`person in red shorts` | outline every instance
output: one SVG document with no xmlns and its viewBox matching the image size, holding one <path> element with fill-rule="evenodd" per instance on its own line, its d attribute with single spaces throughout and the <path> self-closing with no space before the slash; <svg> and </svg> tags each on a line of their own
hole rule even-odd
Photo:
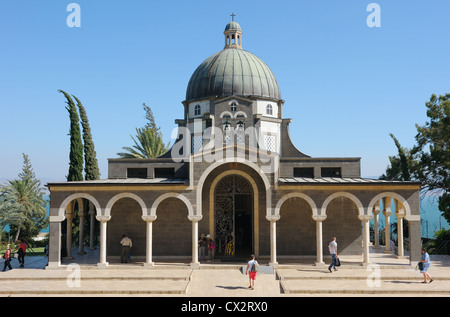
<svg viewBox="0 0 450 317">
<path fill-rule="evenodd" d="M 257 261 L 255 259 L 255 255 L 251 255 L 252 259 L 248 263 L 246 271 L 246 276 L 248 273 L 249 277 L 249 281 L 250 285 L 249 288 L 254 289 L 254 284 L 256 279 L 257 271 L 257 267 L 259 267 L 259 265 Z"/>
</svg>

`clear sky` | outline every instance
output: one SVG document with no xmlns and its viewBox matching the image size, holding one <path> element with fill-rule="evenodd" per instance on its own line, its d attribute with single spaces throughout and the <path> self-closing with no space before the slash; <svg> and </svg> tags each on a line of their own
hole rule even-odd
<svg viewBox="0 0 450 317">
<path fill-rule="evenodd" d="M 403 146 L 410 147 L 415 143 L 416 123 L 423 125 L 427 121 L 425 103 L 432 94 L 450 93 L 450 0 L 391 0 L 387 1 L 343 0 L 300 1 L 234 0 L 221 1 L 211 0 L 139 0 L 123 1 L 81 0 L 77 1 L 31 0 L 12 1 L 0 0 L 0 179 L 14 179 L 22 168 L 22 153 L 28 154 L 37 177 L 47 180 L 66 180 L 69 160 L 69 119 L 64 96 L 56 91 L 62 89 L 78 97 L 84 103 L 90 122 L 102 178 L 107 178 L 107 158 L 116 158 L 122 147 L 132 145 L 131 134 L 145 123 L 142 102 L 151 107 L 167 142 L 175 125 L 174 120 L 183 118 L 182 103 L 190 76 L 201 62 L 224 47 L 224 27 L 231 19 L 230 15 L 233 11 L 243 30 L 243 48 L 264 60 L 276 75 L 284 101 L 283 117 L 293 119 L 290 130 L 294 144 L 304 153 L 314 157 L 361 157 L 361 176 L 379 176 L 386 170 L 389 156 L 398 153 L 388 133 L 394 133 Z M 66 9 L 72 1 L 80 5 L 81 27 L 70 28 L 65 21 L 70 14 Z M 381 27 L 369 28 L 365 20 L 371 13 L 366 10 L 371 2 L 379 3 Z"/>
</svg>

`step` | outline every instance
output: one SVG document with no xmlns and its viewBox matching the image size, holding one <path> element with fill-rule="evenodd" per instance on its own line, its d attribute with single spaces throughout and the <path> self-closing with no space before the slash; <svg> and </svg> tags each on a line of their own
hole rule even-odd
<svg viewBox="0 0 450 317">
<path fill-rule="evenodd" d="M 2 286 L 0 289 L 0 295 L 55 295 L 59 294 L 64 295 L 99 295 L 103 294 L 107 295 L 144 294 L 142 295 L 161 294 L 185 294 L 189 283 L 191 279 L 192 271 L 188 270 L 144 270 L 140 271 L 136 270 L 90 270 L 70 271 L 58 270 L 54 271 L 40 270 L 18 270 L 20 269 L 0 273 L 0 282 Z"/>
<path fill-rule="evenodd" d="M 315 294 L 319 295 L 340 294 L 346 295 L 355 294 L 353 295 L 364 294 L 401 294 L 413 296 L 421 295 L 422 296 L 434 296 L 438 295 L 445 296 L 450 296 L 450 286 L 448 281 L 438 281 L 434 280 L 433 283 L 422 284 L 420 279 L 415 281 L 405 280 L 381 280 L 379 284 L 369 284 L 365 281 L 359 280 L 348 280 L 344 282 L 340 281 L 310 279 L 301 281 L 295 280 L 281 280 L 280 285 L 284 294 Z"/>
</svg>

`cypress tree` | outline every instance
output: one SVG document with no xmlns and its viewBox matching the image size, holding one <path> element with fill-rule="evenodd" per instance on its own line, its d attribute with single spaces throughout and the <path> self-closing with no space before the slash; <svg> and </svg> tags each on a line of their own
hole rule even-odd
<svg viewBox="0 0 450 317">
<path fill-rule="evenodd" d="M 93 141 L 90 127 L 87 115 L 84 107 L 81 102 L 76 96 L 72 95 L 76 101 L 79 112 L 81 123 L 83 130 L 84 151 L 85 167 L 85 180 L 94 180 L 99 179 L 100 174 L 98 166 L 98 162 L 96 157 L 96 153 Z"/>
<path fill-rule="evenodd" d="M 79 123 L 79 117 L 77 112 L 76 107 L 70 95 L 62 90 L 57 90 L 61 93 L 63 93 L 67 100 L 67 104 L 66 108 L 69 113 L 70 119 L 70 137 L 69 172 L 66 177 L 68 181 L 82 181 L 83 179 L 82 170 L 83 172 L 83 146 L 81 138 L 81 133 Z"/>
</svg>

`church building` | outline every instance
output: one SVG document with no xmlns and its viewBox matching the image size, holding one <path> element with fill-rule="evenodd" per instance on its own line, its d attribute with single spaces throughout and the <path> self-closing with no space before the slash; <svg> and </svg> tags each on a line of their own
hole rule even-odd
<svg viewBox="0 0 450 317">
<path fill-rule="evenodd" d="M 393 212 L 397 219 L 398 257 L 404 257 L 406 245 L 411 263 L 420 259 L 421 250 L 419 183 L 367 179 L 361 177 L 360 157 L 312 157 L 303 153 L 292 143 L 289 133 L 290 118 L 283 118 L 284 104 L 276 78 L 268 65 L 255 55 L 243 49 L 245 43 L 241 26 L 233 20 L 226 25 L 224 32 L 224 48 L 209 57 L 195 69 L 188 83 L 180 119 L 174 120 L 178 127 L 176 140 L 172 148 L 161 157 L 150 159 L 126 159 L 114 158 L 108 160 L 108 178 L 92 181 L 47 183 L 51 198 L 50 212 L 49 268 L 61 267 L 61 249 L 67 249 L 67 257 L 72 255 L 72 223 L 77 216 L 80 223 L 90 222 L 90 230 L 79 227 L 80 252 L 84 251 L 83 238 L 88 234 L 94 235 L 94 223 L 98 220 L 100 237 L 98 267 L 107 267 L 109 262 L 118 262 L 121 251 L 120 239 L 124 233 L 133 240 L 131 254 L 133 259 L 142 261 L 144 266 L 152 267 L 158 258 L 189 258 L 192 267 L 199 267 L 198 240 L 201 234 L 209 234 L 215 243 L 215 262 L 245 259 L 254 254 L 259 258 L 267 258 L 270 265 L 277 268 L 279 258 L 312 257 L 316 265 L 324 265 L 324 256 L 329 255 L 327 246 L 332 237 L 336 237 L 341 255 L 360 255 L 362 265 L 370 263 L 369 249 L 370 243 L 369 220 L 375 219 L 373 247 L 380 247 L 378 221 L 380 216 L 386 218 L 385 241 L 390 241 L 390 216 Z M 408 225 L 408 239 L 404 239 L 403 224 L 405 218 Z"/>
</svg>

